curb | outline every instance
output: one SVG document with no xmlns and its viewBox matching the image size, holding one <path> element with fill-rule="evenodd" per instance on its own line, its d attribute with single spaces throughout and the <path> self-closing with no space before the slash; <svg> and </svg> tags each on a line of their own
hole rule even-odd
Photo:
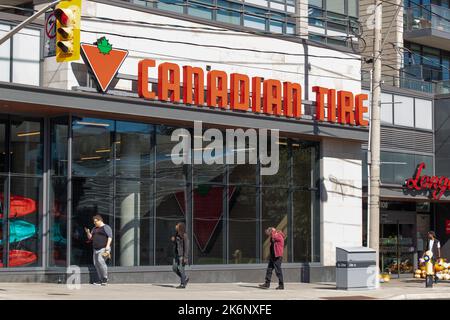
<svg viewBox="0 0 450 320">
<path fill-rule="evenodd" d="M 394 300 L 424 300 L 445 299 L 449 299 L 450 301 L 450 293 L 441 293 L 435 292 L 437 293 L 431 293 L 411 294 L 405 294 L 394 296 L 387 298 L 381 298 L 379 299 Z"/>
</svg>

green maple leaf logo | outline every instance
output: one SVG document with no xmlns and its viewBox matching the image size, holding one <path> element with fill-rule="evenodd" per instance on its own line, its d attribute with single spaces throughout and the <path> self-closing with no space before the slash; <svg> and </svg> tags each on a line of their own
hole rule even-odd
<svg viewBox="0 0 450 320">
<path fill-rule="evenodd" d="M 97 46 L 100 52 L 101 53 L 105 55 L 110 53 L 112 49 L 112 45 L 109 42 L 105 37 L 103 37 L 97 40 Z"/>
</svg>

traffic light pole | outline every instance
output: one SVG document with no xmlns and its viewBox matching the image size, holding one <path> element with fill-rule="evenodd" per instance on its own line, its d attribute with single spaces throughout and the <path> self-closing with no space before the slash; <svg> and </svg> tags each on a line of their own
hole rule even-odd
<svg viewBox="0 0 450 320">
<path fill-rule="evenodd" d="M 43 14 L 50 8 L 58 4 L 61 0 L 57 0 L 50 3 L 46 6 L 44 7 L 33 15 L 18 25 L 1 38 L 0 39 L 0 45 L 7 41 L 13 36 L 19 32 L 19 31 L 32 22 L 37 18 Z"/>
</svg>

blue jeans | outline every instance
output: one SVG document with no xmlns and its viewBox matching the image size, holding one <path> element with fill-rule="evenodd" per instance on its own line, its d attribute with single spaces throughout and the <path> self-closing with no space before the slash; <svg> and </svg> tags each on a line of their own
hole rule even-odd
<svg viewBox="0 0 450 320">
<path fill-rule="evenodd" d="M 173 258 L 173 263 L 172 268 L 173 270 L 177 275 L 179 278 L 180 276 L 181 284 L 184 285 L 186 284 L 186 280 L 185 267 L 183 263 L 181 263 L 183 257 Z"/>
</svg>

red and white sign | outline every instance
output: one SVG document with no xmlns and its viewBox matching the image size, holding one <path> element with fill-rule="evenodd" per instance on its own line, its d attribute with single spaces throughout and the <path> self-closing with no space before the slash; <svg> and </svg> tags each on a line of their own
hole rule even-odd
<svg viewBox="0 0 450 320">
<path fill-rule="evenodd" d="M 423 162 L 419 164 L 417 169 L 416 174 L 414 178 L 410 178 L 406 180 L 406 187 L 411 190 L 415 190 L 419 191 L 426 190 L 432 191 L 431 195 L 434 200 L 438 200 L 444 195 L 446 191 L 450 189 L 450 178 L 443 176 L 440 177 L 436 176 L 429 176 L 425 175 L 421 176 L 422 171 L 427 166 Z"/>
</svg>

